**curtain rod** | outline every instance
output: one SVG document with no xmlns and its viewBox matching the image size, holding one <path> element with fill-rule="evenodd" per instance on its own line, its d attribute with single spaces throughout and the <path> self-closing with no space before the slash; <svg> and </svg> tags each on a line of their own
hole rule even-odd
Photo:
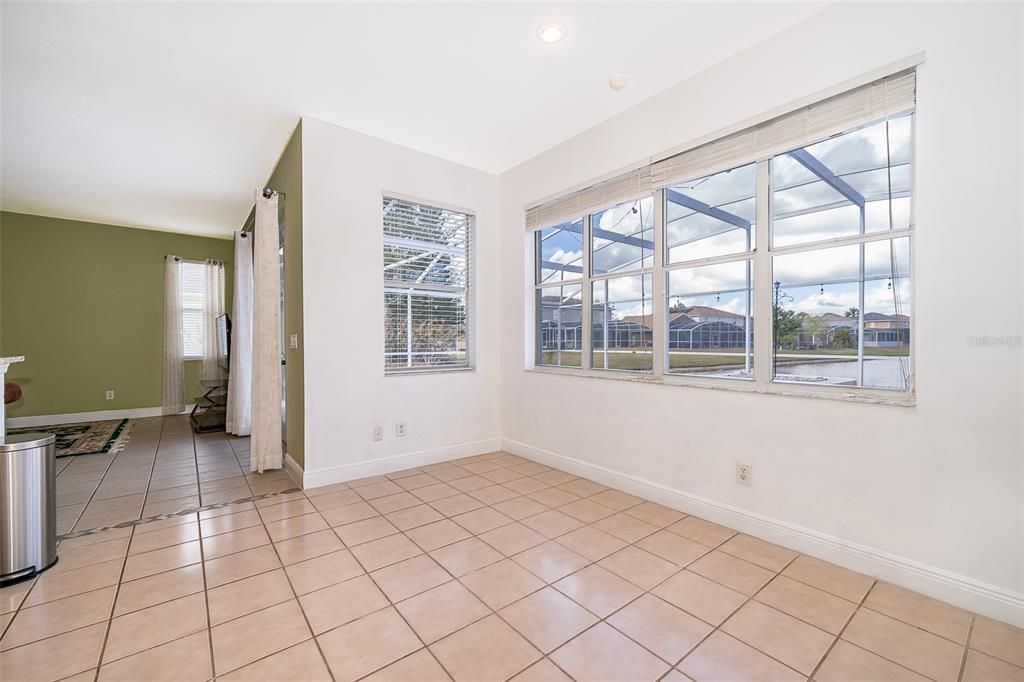
<svg viewBox="0 0 1024 682">
<path fill-rule="evenodd" d="M 262 192 L 263 197 L 268 199 L 275 194 L 282 198 L 286 198 L 286 194 L 267 186 L 265 186 Z M 247 220 L 246 223 L 240 231 L 240 235 L 244 236 L 249 232 L 254 231 L 254 218 L 255 210 L 250 214 L 253 220 Z"/>
</svg>

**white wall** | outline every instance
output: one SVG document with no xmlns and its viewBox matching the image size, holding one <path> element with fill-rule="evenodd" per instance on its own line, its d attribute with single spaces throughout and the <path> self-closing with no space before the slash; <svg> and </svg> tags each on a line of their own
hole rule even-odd
<svg viewBox="0 0 1024 682">
<path fill-rule="evenodd" d="M 967 335 L 1022 336 L 1022 101 L 1021 6 L 885 5 L 838 4 L 501 175 L 501 251 L 502 435 L 509 450 L 566 456 L 678 491 L 701 509 L 763 535 L 998 616 L 1020 621 L 1024 587 L 1022 351 L 1019 347 L 970 348 Z M 920 52 L 927 52 L 918 79 L 915 301 L 917 407 L 908 408 L 560 376 L 524 370 L 527 299 L 523 206 Z M 752 488 L 733 483 L 735 462 L 752 463 L 756 477 Z"/>
<path fill-rule="evenodd" d="M 496 450 L 500 445 L 498 309 L 493 305 L 498 298 L 497 177 L 307 117 L 303 119 L 303 272 L 305 355 L 305 482 L 308 487 L 411 466 L 425 461 Z M 383 255 L 381 228 L 381 197 L 386 191 L 471 210 L 477 215 L 475 290 L 477 371 L 471 372 L 385 377 L 383 370 L 384 314 L 381 290 Z M 407 423 L 408 436 L 396 440 L 394 425 L 399 420 Z M 384 441 L 372 442 L 373 426 L 384 426 Z"/>
</svg>

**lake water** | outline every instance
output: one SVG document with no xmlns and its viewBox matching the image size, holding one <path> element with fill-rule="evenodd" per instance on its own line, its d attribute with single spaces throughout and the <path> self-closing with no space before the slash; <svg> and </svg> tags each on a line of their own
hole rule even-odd
<svg viewBox="0 0 1024 682">
<path fill-rule="evenodd" d="M 876 358 L 865 358 L 864 367 L 864 385 L 869 387 L 901 390 L 905 389 L 903 376 L 905 371 L 909 371 L 910 363 L 908 358 L 890 357 L 878 357 Z M 835 362 L 813 363 L 780 366 L 778 370 L 780 374 L 797 375 L 803 377 L 821 377 L 833 380 L 857 380 L 857 363 L 853 361 Z"/>
</svg>

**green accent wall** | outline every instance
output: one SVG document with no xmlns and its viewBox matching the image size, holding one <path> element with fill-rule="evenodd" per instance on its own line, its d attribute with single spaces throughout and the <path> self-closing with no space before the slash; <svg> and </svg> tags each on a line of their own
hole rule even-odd
<svg viewBox="0 0 1024 682">
<path fill-rule="evenodd" d="M 304 367 L 303 342 L 302 245 L 302 130 L 300 121 L 281 155 L 268 183 L 271 188 L 285 195 L 283 203 L 285 271 L 285 343 L 286 373 L 285 397 L 286 403 L 286 451 L 300 466 L 304 466 Z M 291 349 L 287 341 L 293 333 L 298 337 L 298 349 Z"/>
<path fill-rule="evenodd" d="M 26 362 L 12 365 L 6 378 L 22 385 L 23 399 L 6 407 L 8 417 L 31 416 L 160 406 L 162 393 L 164 255 L 174 254 L 187 259 L 218 259 L 226 262 L 226 308 L 231 312 L 233 243 L 228 240 L 4 212 L 0 214 L 0 355 L 26 355 Z M 199 382 L 201 362 L 186 361 L 186 402 L 192 402 L 204 392 Z M 107 389 L 115 390 L 115 400 L 105 400 Z"/>
</svg>

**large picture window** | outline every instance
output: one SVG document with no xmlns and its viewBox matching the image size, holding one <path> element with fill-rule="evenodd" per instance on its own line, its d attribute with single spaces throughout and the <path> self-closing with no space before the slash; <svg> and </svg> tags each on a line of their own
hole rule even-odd
<svg viewBox="0 0 1024 682">
<path fill-rule="evenodd" d="M 472 366 L 470 342 L 470 305 L 472 216 L 466 213 L 385 196 L 383 203 L 385 338 L 385 373 L 468 368 Z"/>
<path fill-rule="evenodd" d="M 535 364 L 595 374 L 609 370 L 651 375 L 661 381 L 729 386 L 765 392 L 850 394 L 851 388 L 883 399 L 885 392 L 913 393 L 911 290 L 912 285 L 914 72 L 900 73 L 529 210 L 526 218 L 535 244 Z M 573 218 L 558 220 L 567 210 L 579 212 Z"/>
</svg>

